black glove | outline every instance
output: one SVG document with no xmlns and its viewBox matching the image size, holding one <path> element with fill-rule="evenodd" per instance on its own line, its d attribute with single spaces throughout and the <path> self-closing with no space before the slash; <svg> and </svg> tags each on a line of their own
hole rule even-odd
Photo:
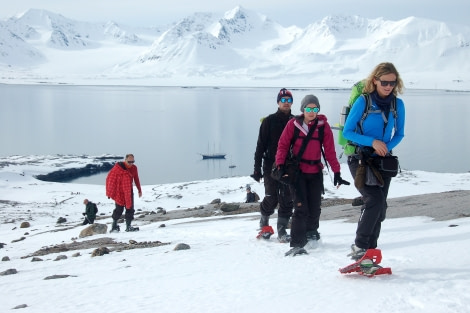
<svg viewBox="0 0 470 313">
<path fill-rule="evenodd" d="M 261 178 L 263 177 L 261 171 L 261 169 L 255 169 L 253 174 L 249 176 L 252 177 L 255 181 L 260 182 Z"/>
<path fill-rule="evenodd" d="M 341 174 L 340 172 L 336 172 L 335 174 L 334 172 L 334 186 L 345 185 L 350 185 L 350 183 L 349 182 L 344 180 L 341 178 Z"/>
<path fill-rule="evenodd" d="M 83 216 L 87 215 L 85 214 L 87 213 L 82 213 Z"/>
<path fill-rule="evenodd" d="M 281 165 L 276 166 L 278 167 L 278 170 L 281 177 L 285 175 L 286 174 L 285 165 L 283 164 Z"/>
</svg>

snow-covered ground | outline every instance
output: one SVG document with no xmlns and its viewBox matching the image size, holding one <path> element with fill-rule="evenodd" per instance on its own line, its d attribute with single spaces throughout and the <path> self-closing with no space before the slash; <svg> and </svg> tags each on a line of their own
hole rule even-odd
<svg viewBox="0 0 470 313">
<path fill-rule="evenodd" d="M 107 237 L 123 242 L 159 241 L 171 244 L 152 248 L 115 251 L 100 257 L 90 257 L 93 249 L 81 250 L 79 257 L 72 257 L 76 250 L 42 256 L 43 262 L 32 262 L 30 257 L 22 258 L 44 247 L 72 242 L 86 226 L 81 226 L 84 197 L 98 203 L 99 213 L 111 214 L 114 204 L 105 195 L 104 186 L 45 182 L 36 180 L 32 175 L 49 172 L 61 159 L 29 156 L 8 166 L 0 167 L 0 242 L 7 244 L 0 251 L 1 258 L 8 256 L 10 260 L 0 262 L 0 273 L 15 268 L 18 274 L 0 276 L 0 312 L 6 312 L 19 305 L 26 304 L 25 312 L 272 312 L 454 312 L 469 312 L 470 263 L 470 217 L 447 221 L 435 221 L 427 217 L 390 218 L 383 223 L 379 246 L 383 253 L 382 265 L 392 267 L 393 274 L 369 278 L 353 274 L 341 275 L 337 269 L 352 262 L 346 256 L 353 241 L 356 225 L 339 220 L 321 221 L 320 230 L 322 237 L 320 244 L 306 255 L 291 258 L 283 255 L 290 247 L 275 240 L 259 241 L 255 239 L 258 222 L 258 212 L 226 217 L 189 218 L 165 221 L 166 227 L 160 227 L 161 223 L 143 223 L 137 218 L 134 223 L 141 231 L 133 233 L 123 232 L 76 239 L 77 242 Z M 261 196 L 265 195 L 263 187 L 247 176 L 192 182 L 143 186 L 143 198 L 136 198 L 136 209 L 155 212 L 158 206 L 168 211 L 196 207 L 220 198 L 224 202 L 243 202 L 245 193 L 244 188 L 247 183 Z M 470 190 L 470 173 L 448 174 L 413 171 L 403 171 L 392 183 L 390 198 L 454 190 Z M 343 186 L 336 190 L 326 175 L 327 198 L 355 198 L 358 192 L 351 186 Z M 192 248 L 181 251 L 172 250 L 179 243 L 187 243 Z M 71 275 L 65 278 L 44 280 L 51 275 Z M 57 225 L 58 217 L 65 217 L 68 223 Z M 54 261 L 59 254 L 67 255 L 67 260 Z M 31 224 L 30 228 L 19 228 L 23 220 Z M 96 221 L 110 225 L 111 217 Z M 343 170 L 344 179 L 352 181 L 347 170 Z M 73 164 L 73 159 L 67 158 L 67 164 Z"/>
</svg>

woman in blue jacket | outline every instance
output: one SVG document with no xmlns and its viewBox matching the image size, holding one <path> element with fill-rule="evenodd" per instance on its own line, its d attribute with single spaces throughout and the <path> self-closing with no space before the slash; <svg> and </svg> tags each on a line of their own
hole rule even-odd
<svg viewBox="0 0 470 313">
<path fill-rule="evenodd" d="M 360 163 L 366 159 L 382 157 L 388 155 L 400 143 L 404 136 L 405 110 L 403 101 L 395 96 L 403 91 L 403 83 L 398 72 L 392 63 L 379 63 L 365 81 L 364 93 L 368 94 L 371 107 L 366 111 L 367 102 L 365 96 L 360 96 L 353 105 L 345 123 L 343 131 L 344 137 L 356 145 L 357 154 L 348 157 L 348 164 L 352 175 L 356 180 Z M 355 241 L 351 247 L 352 251 L 348 256 L 355 260 L 360 259 L 368 249 L 376 248 L 381 228 L 381 222 L 385 220 L 387 205 L 387 198 L 391 177 L 383 177 L 381 183 L 374 184 L 366 183 L 356 185 L 363 198 L 364 203 L 358 223 Z M 368 112 L 364 120 L 362 114 Z"/>
</svg>

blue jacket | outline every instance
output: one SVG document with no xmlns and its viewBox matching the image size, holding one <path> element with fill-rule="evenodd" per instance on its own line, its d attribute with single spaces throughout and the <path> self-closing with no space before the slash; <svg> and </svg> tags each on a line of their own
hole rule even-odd
<svg viewBox="0 0 470 313">
<path fill-rule="evenodd" d="M 372 146 L 373 140 L 377 139 L 382 141 L 386 144 L 389 151 L 395 148 L 400 143 L 404 136 L 405 112 L 404 102 L 400 98 L 396 98 L 396 105 L 397 117 L 395 122 L 393 111 L 389 113 L 387 126 L 384 132 L 384 121 L 381 113 L 369 113 L 363 123 L 363 128 L 364 134 L 361 134 L 359 130 L 358 125 L 362 117 L 366 104 L 365 98 L 361 96 L 357 98 L 357 99 L 351 109 L 343 129 L 343 136 L 347 139 L 360 146 Z M 379 109 L 371 97 L 372 105 L 372 109 Z M 397 128 L 393 131 L 394 126 Z"/>
</svg>

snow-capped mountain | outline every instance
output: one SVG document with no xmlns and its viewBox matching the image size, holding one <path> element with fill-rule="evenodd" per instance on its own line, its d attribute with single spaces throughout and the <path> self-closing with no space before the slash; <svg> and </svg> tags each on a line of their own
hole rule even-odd
<svg viewBox="0 0 470 313">
<path fill-rule="evenodd" d="M 320 84 L 326 86 L 347 84 L 367 74 L 376 63 L 387 61 L 394 62 L 408 82 L 417 86 L 430 87 L 422 81 L 427 80 L 434 86 L 440 79 L 460 90 L 462 84 L 470 85 L 470 28 L 462 25 L 449 25 L 443 22 L 413 17 L 397 21 L 389 21 L 382 18 L 368 19 L 357 16 L 328 16 L 319 21 L 314 21 L 303 29 L 295 26 L 285 27 L 263 15 L 238 6 L 219 17 L 211 13 L 196 13 L 162 29 L 136 29 L 122 26 L 112 21 L 100 24 L 94 24 L 72 20 L 52 12 L 41 10 L 30 10 L 18 17 L 13 17 L 0 23 L 0 68 L 7 69 L 10 79 L 14 80 L 16 71 L 21 72 L 33 81 L 35 77 L 47 77 L 52 81 L 72 81 L 80 78 L 107 81 L 111 79 L 184 79 L 202 84 L 222 80 L 243 82 L 282 81 L 311 85 Z M 87 60 L 81 63 L 78 59 Z"/>
<path fill-rule="evenodd" d="M 153 43 L 151 47 L 135 60 L 131 60 L 124 65 L 128 68 L 138 68 L 139 71 L 172 70 L 184 71 L 204 76 L 213 72 L 235 71 L 251 66 L 253 56 L 262 56 L 264 52 L 259 50 L 266 46 L 266 41 L 271 41 L 267 49 L 271 49 L 272 42 L 284 43 L 286 37 L 292 40 L 292 36 L 286 36 L 286 30 L 276 23 L 259 14 L 238 7 L 226 13 L 222 18 L 209 13 L 197 13 L 182 20 L 171 27 Z"/>
<path fill-rule="evenodd" d="M 112 21 L 102 24 L 94 24 L 72 20 L 55 13 L 43 10 L 31 9 L 19 17 L 13 17 L 7 20 L 4 25 L 11 31 L 15 33 L 22 38 L 32 46 L 39 46 L 44 43 L 49 47 L 55 49 L 59 49 L 67 51 L 84 49 L 97 48 L 103 45 L 102 42 L 108 40 L 113 40 L 119 43 L 128 45 L 139 44 L 143 44 L 144 40 L 140 39 L 137 35 L 122 28 L 116 23 Z"/>
<path fill-rule="evenodd" d="M 15 27 L 16 25 L 11 26 L 6 24 L 7 23 L 0 22 L 0 64 L 3 63 L 9 66 L 12 65 L 18 65 L 20 64 L 26 66 L 39 63 L 44 61 L 44 55 L 36 48 L 32 45 L 26 42 L 26 40 L 35 38 L 40 36 L 33 28 L 23 25 L 18 25 L 20 27 Z"/>
</svg>

